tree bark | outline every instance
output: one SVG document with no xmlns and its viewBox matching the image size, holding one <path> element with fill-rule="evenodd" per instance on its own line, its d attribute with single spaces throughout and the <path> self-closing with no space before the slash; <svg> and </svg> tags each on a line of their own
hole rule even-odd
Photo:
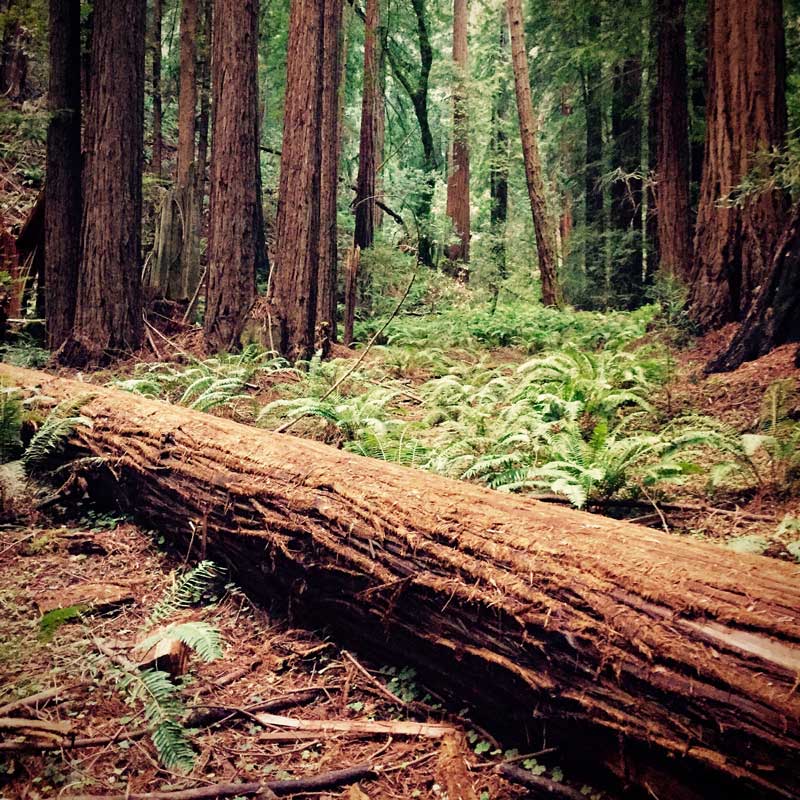
<svg viewBox="0 0 800 800">
<path fill-rule="evenodd" d="M 604 171 L 603 118 L 601 98 L 602 68 L 600 62 L 590 62 L 585 74 L 583 91 L 586 122 L 585 194 L 585 270 L 588 284 L 585 301 L 580 305 L 595 308 L 603 308 L 607 305 L 608 289 L 606 272 L 604 194 L 602 179 Z M 590 28 L 595 31 L 600 30 L 601 18 L 596 14 L 590 16 Z"/>
<path fill-rule="evenodd" d="M 342 57 L 342 44 L 343 0 L 325 0 L 323 19 L 323 58 L 320 195 L 320 235 L 316 321 L 317 328 L 316 349 L 324 348 L 325 342 L 336 341 L 337 333 L 336 304 L 338 250 L 337 235 L 338 185 L 341 144 L 340 105 L 340 93 L 344 68 Z"/>
<path fill-rule="evenodd" d="M 560 306 L 561 300 L 557 274 L 554 238 L 547 212 L 541 164 L 537 140 L 537 124 L 532 102 L 525 36 L 520 0 L 507 0 L 507 12 L 509 24 L 518 112 L 528 191 L 538 252 L 542 291 L 542 301 L 545 306 Z"/>
<path fill-rule="evenodd" d="M 736 334 L 723 351 L 710 361 L 706 368 L 708 373 L 734 370 L 744 362 L 755 359 L 786 343 L 800 341 L 800 205 L 796 205 L 779 244 L 769 274 L 763 282 L 750 310 Z"/>
<path fill-rule="evenodd" d="M 78 270 L 80 257 L 81 205 L 81 163 L 80 0 L 50 0 L 49 34 L 50 38 L 50 76 L 48 107 L 51 116 L 48 128 L 45 192 L 45 282 L 48 347 L 55 352 L 71 334 L 77 294 Z"/>
<path fill-rule="evenodd" d="M 322 145 L 320 138 L 322 98 L 323 39 L 324 35 L 323 4 L 314 0 L 292 0 L 291 5 L 283 135 L 276 234 L 276 253 L 271 280 L 271 294 L 260 302 L 256 313 L 265 331 L 265 343 L 293 361 L 310 358 L 314 351 L 320 250 L 320 205 L 319 201 Z"/>
<path fill-rule="evenodd" d="M 160 177 L 162 173 L 163 149 L 162 124 L 161 66 L 162 5 L 164 0 L 153 0 L 151 40 L 151 46 L 152 70 L 151 75 L 152 97 L 152 152 L 151 169 L 154 174 Z"/>
<path fill-rule="evenodd" d="M 28 81 L 29 65 L 28 47 L 31 41 L 31 35 L 21 24 L 17 10 L 10 2 L 7 8 L 1 10 L 5 10 L 6 14 L 0 54 L 0 96 L 13 101 L 19 102 L 25 100 L 29 93 Z"/>
<path fill-rule="evenodd" d="M 467 104 L 468 52 L 468 0 L 453 0 L 453 57 L 455 76 L 453 91 L 453 121 L 452 144 L 447 190 L 447 213 L 453 225 L 453 233 L 460 241 L 450 246 L 447 253 L 449 260 L 456 263 L 468 264 L 470 243 L 470 195 L 469 120 Z M 468 278 L 468 271 L 462 267 L 460 277 Z"/>
<path fill-rule="evenodd" d="M 766 191 L 745 201 L 743 207 L 720 204 L 754 166 L 757 152 L 783 146 L 787 127 L 785 88 L 785 54 L 782 0 L 708 0 L 709 51 L 708 60 L 705 162 L 694 244 L 695 269 L 692 284 L 692 315 L 703 329 L 717 328 L 729 321 L 739 320 L 747 313 L 757 289 L 765 277 L 785 222 L 785 199 L 779 191 Z M 768 166 L 758 171 L 768 176 Z"/>
<path fill-rule="evenodd" d="M 659 249 L 660 253 L 659 268 L 662 274 L 688 279 L 691 263 L 690 213 L 690 168 L 686 39 L 686 0 L 656 0 L 657 50 L 656 123 L 657 127 L 656 198 Z"/>
<path fill-rule="evenodd" d="M 614 244 L 616 249 L 612 263 L 610 300 L 615 307 L 632 310 L 643 302 L 642 180 L 642 116 L 641 112 L 642 66 L 640 56 L 630 56 L 614 67 L 612 98 L 612 166 L 623 174 L 611 184 L 610 226 L 617 234 Z"/>
<path fill-rule="evenodd" d="M 116 354 L 136 350 L 142 343 L 141 252 L 142 180 L 144 117 L 145 0 L 133 0 L 123 16 L 114 0 L 95 0 L 92 43 L 90 101 L 86 120 L 86 136 L 93 146 L 86 154 L 81 239 L 81 268 L 79 272 L 73 333 L 59 352 L 62 361 L 72 366 L 99 363 Z"/>
<path fill-rule="evenodd" d="M 376 138 L 377 131 L 378 97 L 380 90 L 377 47 L 377 35 L 380 22 L 380 0 L 367 0 L 364 41 L 364 67 L 358 175 L 355 202 L 355 227 L 354 244 L 363 251 L 372 246 L 374 238 L 374 229 L 376 202 L 376 185 L 377 161 Z"/>
<path fill-rule="evenodd" d="M 80 413 L 93 424 L 74 428 L 69 455 L 102 457 L 114 466 L 107 487 L 99 477 L 89 483 L 130 507 L 147 525 L 169 533 L 183 548 L 197 526 L 212 558 L 230 565 L 238 581 L 258 597 L 280 597 L 313 625 L 330 624 L 342 643 L 361 643 L 375 660 L 398 659 L 417 668 L 423 681 L 477 707 L 491 727 L 525 726 L 536 735 L 528 747 L 557 746 L 565 767 L 578 762 L 595 779 L 602 764 L 615 771 L 632 797 L 709 798 L 791 798 L 800 780 L 800 696 L 795 690 L 800 661 L 800 591 L 796 565 L 732 552 L 712 545 L 447 479 L 114 390 L 2 365 L 0 375 L 10 383 L 55 399 L 87 397 Z"/>
<path fill-rule="evenodd" d="M 215 350 L 238 349 L 248 316 L 256 297 L 256 273 L 264 258 L 264 239 L 258 130 L 257 52 L 258 26 L 258 0 L 214 0 L 212 50 L 213 129 L 211 157 L 207 297 L 204 327 L 206 343 Z"/>
</svg>

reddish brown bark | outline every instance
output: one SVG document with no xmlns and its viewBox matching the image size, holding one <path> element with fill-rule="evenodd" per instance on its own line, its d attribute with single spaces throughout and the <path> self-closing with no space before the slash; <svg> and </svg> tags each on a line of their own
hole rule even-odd
<svg viewBox="0 0 800 800">
<path fill-rule="evenodd" d="M 685 12 L 687 0 L 657 0 L 655 5 L 657 33 L 656 131 L 657 150 L 656 161 L 656 199 L 659 253 L 659 268 L 662 274 L 688 279 L 691 264 L 689 142 L 688 101 Z"/>
<path fill-rule="evenodd" d="M 470 231 L 470 194 L 469 189 L 470 171 L 468 129 L 469 120 L 467 107 L 466 86 L 468 67 L 468 0 L 453 0 L 453 58 L 455 74 L 455 80 L 453 88 L 453 122 L 452 145 L 447 190 L 447 214 L 452 222 L 454 234 L 459 239 L 459 243 L 451 245 L 447 252 L 448 258 L 453 262 L 469 263 Z M 465 270 L 463 277 L 467 275 Z"/>
<path fill-rule="evenodd" d="M 755 291 L 765 277 L 785 221 L 785 201 L 780 192 L 768 191 L 745 201 L 743 208 L 719 204 L 738 185 L 754 164 L 755 153 L 783 145 L 786 133 L 785 60 L 782 0 L 708 0 L 708 64 L 705 161 L 694 244 L 692 312 L 697 322 L 706 330 L 743 317 L 750 307 Z"/>
<path fill-rule="evenodd" d="M 325 0 L 324 5 L 322 108 L 321 136 L 320 213 L 320 239 L 316 320 L 317 330 L 317 345 L 336 340 L 336 302 L 338 249 L 337 238 L 337 210 L 339 163 L 341 146 L 340 103 L 340 88 L 343 74 L 342 41 L 343 0 Z"/>
<path fill-rule="evenodd" d="M 152 71 L 151 76 L 152 98 L 152 148 L 151 171 L 158 176 L 162 175 L 163 146 L 162 125 L 161 63 L 162 4 L 163 0 L 153 0 L 151 42 Z"/>
<path fill-rule="evenodd" d="M 273 346 L 292 361 L 309 358 L 314 350 L 320 238 L 320 208 L 319 199 L 321 156 L 320 125 L 322 108 L 323 24 L 323 4 L 315 0 L 291 0 L 284 120 L 278 211 L 276 225 L 276 252 L 271 279 L 271 294 L 260 307 L 258 314 L 268 328 L 267 344 Z"/>
<path fill-rule="evenodd" d="M 208 138 L 210 111 L 210 55 L 212 35 L 212 20 L 213 0 L 201 0 L 203 10 L 202 14 L 203 22 L 201 45 L 198 49 L 198 66 L 199 112 L 197 123 L 197 143 L 196 176 L 198 183 L 197 199 L 201 211 L 207 175 Z"/>
<path fill-rule="evenodd" d="M 424 684 L 446 692 L 459 705 L 472 704 L 484 723 L 505 732 L 527 728 L 530 750 L 555 746 L 564 771 L 604 779 L 603 767 L 614 771 L 626 791 L 612 794 L 636 798 L 771 800 L 794 798 L 800 777 L 800 695 L 796 692 L 800 657 L 800 590 L 796 565 L 726 550 L 721 547 L 444 478 L 100 386 L 92 386 L 92 396 L 79 411 L 94 424 L 75 427 L 71 455 L 100 457 L 113 468 L 113 479 L 89 484 L 105 487 L 144 522 L 171 537 L 183 548 L 202 545 L 192 532 L 202 526 L 204 548 L 258 598 L 279 598 L 314 626 L 329 624 L 341 642 L 362 645 L 376 662 L 393 660 L 416 667 Z M 86 393 L 86 384 L 2 365 L 0 376 L 45 397 L 74 399 Z"/>
<path fill-rule="evenodd" d="M 72 328 L 77 292 L 81 221 L 81 167 L 80 0 L 50 0 L 49 41 L 50 51 L 50 76 L 48 107 L 51 115 L 48 128 L 45 194 L 45 282 L 48 347 L 56 351 L 69 336 Z"/>
<path fill-rule="evenodd" d="M 380 0 L 367 0 L 364 40 L 364 67 L 358 177 L 355 202 L 355 227 L 354 244 L 363 251 L 373 244 L 376 203 L 377 139 L 377 119 L 379 108 L 378 96 L 380 91 L 377 48 L 377 32 L 380 21 Z"/>
<path fill-rule="evenodd" d="M 213 129 L 211 154 L 207 298 L 204 325 L 206 343 L 215 350 L 228 350 L 237 348 L 256 294 L 256 272 L 264 257 L 263 215 L 260 198 L 260 161 L 258 147 L 258 101 L 257 76 L 258 0 L 214 0 L 212 51 Z"/>
<path fill-rule="evenodd" d="M 131 0 L 123 16 L 114 0 L 95 0 L 92 44 L 90 100 L 86 120 L 87 136 L 93 147 L 86 154 L 85 167 L 81 259 L 73 333 L 59 352 L 63 361 L 74 366 L 102 361 L 115 354 L 138 349 L 143 335 L 140 265 L 145 63 L 145 0 Z"/>
<path fill-rule="evenodd" d="M 542 289 L 542 303 L 547 306 L 558 306 L 562 301 L 557 275 L 554 237 L 547 211 L 541 163 L 537 139 L 538 128 L 532 102 L 525 36 L 520 0 L 507 0 L 507 11 L 510 33 L 520 131 L 525 165 L 526 178 L 537 245 Z"/>
</svg>

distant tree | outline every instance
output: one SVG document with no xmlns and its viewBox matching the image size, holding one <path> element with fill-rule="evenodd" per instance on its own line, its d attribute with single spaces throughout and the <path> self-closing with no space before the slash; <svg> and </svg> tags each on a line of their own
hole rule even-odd
<svg viewBox="0 0 800 800">
<path fill-rule="evenodd" d="M 694 244 L 694 268 L 691 297 L 693 318 L 706 330 L 746 316 L 758 288 L 765 278 L 784 226 L 786 205 L 782 192 L 767 190 L 741 204 L 721 203 L 757 164 L 756 153 L 783 146 L 787 127 L 785 87 L 785 53 L 782 0 L 708 0 L 708 63 L 705 162 Z"/>
<path fill-rule="evenodd" d="M 114 0 L 95 0 L 91 61 L 92 69 L 89 106 L 86 118 L 87 136 L 93 147 L 86 152 L 82 228 L 82 261 L 79 275 L 73 334 L 60 351 L 62 361 L 74 366 L 102 362 L 112 355 L 137 349 L 141 345 L 143 333 L 140 268 L 144 110 L 145 0 L 130 0 L 123 15 Z"/>
<path fill-rule="evenodd" d="M 637 307 L 644 300 L 642 230 L 642 137 L 643 131 L 641 107 L 642 79 L 642 66 L 641 55 L 629 55 L 614 66 L 612 84 L 611 130 L 612 136 L 612 165 L 620 174 L 612 183 L 610 191 L 611 199 L 609 219 L 611 229 L 616 233 L 617 251 L 613 259 L 610 292 L 611 301 L 615 307 L 629 309 Z"/>
<path fill-rule="evenodd" d="M 454 234 L 460 241 L 449 247 L 447 254 L 451 262 L 469 263 L 470 241 L 470 175 L 467 98 L 466 87 L 468 64 L 468 0 L 453 0 L 453 58 L 455 73 L 453 92 L 453 128 L 447 190 L 447 213 L 452 222 Z M 469 275 L 464 269 L 463 276 Z"/>
<path fill-rule="evenodd" d="M 501 78 L 496 85 L 492 100 L 492 113 L 490 179 L 490 195 L 491 201 L 490 216 L 492 239 L 492 251 L 499 279 L 504 280 L 507 276 L 506 253 L 505 242 L 508 207 L 509 144 L 507 131 L 509 108 L 509 92 L 507 82 Z M 504 8 L 501 8 L 499 18 L 499 32 L 498 51 L 499 59 L 507 58 L 509 46 L 507 16 Z M 495 69 L 501 69 L 499 64 L 495 62 Z"/>
<path fill-rule="evenodd" d="M 81 97 L 80 74 L 81 45 L 80 34 L 80 0 L 50 0 L 49 31 L 50 77 L 48 100 L 50 118 L 48 127 L 45 193 L 45 281 L 48 346 L 56 351 L 70 336 L 75 310 L 80 254 L 81 212 Z"/>
<path fill-rule="evenodd" d="M 654 5 L 657 42 L 657 80 L 655 94 L 655 118 L 657 147 L 655 177 L 660 269 L 663 274 L 687 278 L 691 264 L 690 210 L 690 165 L 688 99 L 688 77 L 686 47 L 686 0 L 656 0 Z"/>
<path fill-rule="evenodd" d="M 323 344 L 323 339 L 336 340 L 336 302 L 338 249 L 337 240 L 337 207 L 339 166 L 341 139 L 340 108 L 340 88 L 343 74 L 342 43 L 343 0 L 324 0 L 323 67 L 322 96 L 320 200 L 320 237 L 316 323 L 318 330 L 316 346 Z"/>
<path fill-rule="evenodd" d="M 267 324 L 268 343 L 292 361 L 309 358 L 314 352 L 320 237 L 320 179 L 321 157 L 320 133 L 322 108 L 323 26 L 323 4 L 315 0 L 291 0 L 283 136 L 276 231 L 276 249 L 269 297 L 261 304 L 258 316 Z"/>
<path fill-rule="evenodd" d="M 239 347 L 248 316 L 256 297 L 256 274 L 265 259 L 258 134 L 257 48 L 258 26 L 258 0 L 214 0 L 212 51 L 213 122 L 210 185 L 207 298 L 204 328 L 206 343 L 215 350 L 231 350 Z"/>
<path fill-rule="evenodd" d="M 162 172 L 163 151 L 162 118 L 161 69 L 162 4 L 164 0 L 153 0 L 151 26 L 151 52 L 152 130 L 152 145 L 151 170 L 156 176 L 161 176 Z"/>
<path fill-rule="evenodd" d="M 0 12 L 3 22 L 2 39 L 0 43 L 0 96 L 15 101 L 26 100 L 29 92 L 29 58 L 28 51 L 32 36 L 20 19 L 19 7 L 15 8 L 14 0 L 0 0 Z"/>
<path fill-rule="evenodd" d="M 560 306 L 561 298 L 557 275 L 554 238 L 547 212 L 541 164 L 537 140 L 537 125 L 532 102 L 525 36 L 520 0 L 507 0 L 507 10 L 510 33 L 520 132 L 525 165 L 526 179 L 537 245 L 542 288 L 542 300 L 545 306 Z"/>
<path fill-rule="evenodd" d="M 363 251 L 373 245 L 376 202 L 377 146 L 377 136 L 380 86 L 379 78 L 377 38 L 380 21 L 380 0 L 367 0 L 366 11 L 364 45 L 364 68 L 358 173 L 355 202 L 355 227 L 354 244 Z"/>
<path fill-rule="evenodd" d="M 199 209 L 198 220 L 202 212 L 205 183 L 207 178 L 208 140 L 210 113 L 210 55 L 212 35 L 212 22 L 213 0 L 201 0 L 202 8 L 202 33 L 198 50 L 198 59 L 197 76 L 199 97 L 199 112 L 197 120 L 197 136 L 196 175 L 198 186 L 196 197 Z"/>
</svg>

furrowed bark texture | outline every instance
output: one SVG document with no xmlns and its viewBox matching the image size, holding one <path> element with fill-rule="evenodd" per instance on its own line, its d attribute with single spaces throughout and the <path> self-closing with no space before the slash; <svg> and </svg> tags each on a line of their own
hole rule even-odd
<svg viewBox="0 0 800 800">
<path fill-rule="evenodd" d="M 541 162 L 537 140 L 538 128 L 533 107 L 523 21 L 520 0 L 507 0 L 507 12 L 510 34 L 521 140 L 523 151 L 527 183 L 537 247 L 542 288 L 542 301 L 545 306 L 559 306 L 561 301 L 557 275 L 554 236 L 547 213 Z"/>
<path fill-rule="evenodd" d="M 269 334 L 265 343 L 276 348 L 292 361 L 309 358 L 313 352 L 317 304 L 320 228 L 320 203 L 319 199 L 321 159 L 320 127 L 322 107 L 323 3 L 318 0 L 291 0 L 284 120 L 276 233 L 276 253 L 271 280 L 271 294 L 260 303 L 257 312 Z"/>
<path fill-rule="evenodd" d="M 755 293 L 767 273 L 785 222 L 785 200 L 779 191 L 765 191 L 746 201 L 743 207 L 720 204 L 754 166 L 757 152 L 783 146 L 787 127 L 785 88 L 785 54 L 782 0 L 709 0 L 708 24 L 709 32 L 705 159 L 694 244 L 695 270 L 692 288 L 692 310 L 696 321 L 707 330 L 741 318 L 748 312 Z M 759 168 L 760 174 L 768 176 L 768 168 Z"/>
<path fill-rule="evenodd" d="M 140 271 L 144 110 L 145 0 L 131 1 L 125 15 L 120 15 L 118 5 L 112 0 L 97 0 L 94 5 L 94 24 L 92 40 L 92 73 L 89 105 L 86 122 L 86 138 L 91 144 L 85 159 L 81 257 L 73 333 L 60 352 L 61 359 L 72 366 L 101 361 L 113 353 L 135 350 L 140 346 L 143 334 Z"/>
<path fill-rule="evenodd" d="M 656 161 L 656 197 L 660 269 L 662 274 L 688 279 L 691 261 L 690 212 L 690 166 L 686 34 L 686 0 L 656 0 L 657 48 L 656 127 L 657 152 Z"/>
<path fill-rule="evenodd" d="M 215 350 L 227 350 L 237 348 L 256 294 L 256 272 L 264 257 L 263 213 L 261 204 L 260 167 L 258 140 L 257 44 L 258 22 L 258 0 L 214 0 L 212 54 L 213 126 L 210 180 L 207 304 L 204 325 L 206 342 Z"/>
<path fill-rule="evenodd" d="M 93 424 L 75 428 L 73 451 L 108 458 L 117 481 L 111 494 L 133 498 L 132 510 L 185 545 L 195 525 L 213 558 L 229 563 L 239 581 L 257 596 L 286 598 L 314 624 L 331 624 L 342 640 L 360 643 L 376 660 L 390 656 L 417 667 L 425 681 L 473 703 L 498 725 L 522 725 L 565 747 L 558 756 L 611 766 L 626 785 L 644 787 L 643 796 L 709 798 L 795 798 L 800 780 L 800 696 L 795 689 L 800 663 L 800 585 L 797 565 L 740 554 L 622 522 L 544 504 L 347 453 L 313 442 L 268 432 L 137 396 L 3 365 L 0 374 L 9 383 L 58 399 L 93 393 L 80 410 Z"/>
<path fill-rule="evenodd" d="M 320 232 L 316 324 L 317 328 L 316 345 L 317 350 L 326 341 L 336 341 L 336 303 L 338 250 L 337 235 L 337 204 L 339 165 L 341 145 L 340 100 L 344 63 L 342 58 L 343 42 L 342 28 L 343 16 L 343 0 L 324 0 L 323 65 L 321 143 L 320 206 Z"/>
<path fill-rule="evenodd" d="M 448 258 L 454 262 L 469 263 L 470 237 L 470 169 L 468 127 L 469 122 L 467 106 L 466 83 L 468 72 L 468 0 L 453 0 L 453 58 L 455 73 L 455 83 L 453 91 L 453 137 L 447 191 L 447 213 L 452 222 L 454 236 L 460 240 L 448 248 Z M 465 270 L 462 277 L 468 275 Z"/>
<path fill-rule="evenodd" d="M 50 76 L 48 107 L 51 114 L 47 138 L 47 178 L 45 184 L 45 232 L 46 272 L 45 285 L 48 347 L 55 352 L 71 334 L 77 291 L 81 221 L 81 169 L 80 0 L 50 0 Z"/>
</svg>

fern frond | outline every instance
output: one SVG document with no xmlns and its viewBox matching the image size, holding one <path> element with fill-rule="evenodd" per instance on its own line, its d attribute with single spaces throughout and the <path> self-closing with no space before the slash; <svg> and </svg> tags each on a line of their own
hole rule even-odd
<svg viewBox="0 0 800 800">
<path fill-rule="evenodd" d="M 224 571 L 212 561 L 203 561 L 176 579 L 165 595 L 153 609 L 150 616 L 150 623 L 157 623 L 162 621 L 181 609 L 188 608 L 198 603 L 204 592 L 208 590 L 215 582 L 219 580 Z"/>
</svg>

